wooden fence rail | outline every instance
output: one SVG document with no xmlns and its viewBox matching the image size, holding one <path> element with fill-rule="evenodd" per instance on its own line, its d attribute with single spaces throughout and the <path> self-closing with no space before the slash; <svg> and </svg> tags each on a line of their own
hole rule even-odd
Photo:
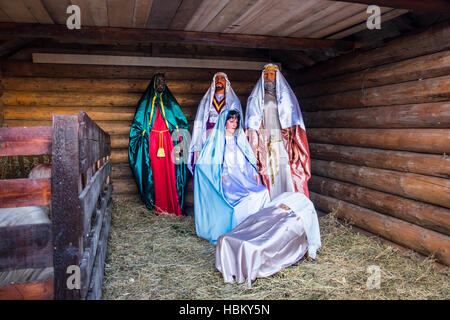
<svg viewBox="0 0 450 320">
<path fill-rule="evenodd" d="M 0 208 L 19 207 L 34 205 L 51 205 L 51 223 L 0 227 L 0 238 L 9 240 L 0 242 L 0 271 L 7 271 L 22 268 L 35 268 L 53 267 L 53 279 L 47 281 L 18 283 L 0 287 L 0 299 L 15 299 L 21 297 L 35 299 L 101 299 L 103 274 L 111 217 L 112 202 L 111 159 L 111 142 L 109 134 L 105 133 L 86 113 L 81 111 L 78 115 L 53 115 L 53 127 L 15 128 L 0 128 L 0 156 L 51 154 L 51 179 L 16 179 L 0 180 Z M 73 266 L 79 268 L 80 286 L 67 286 L 68 278 L 72 274 L 68 270 Z"/>
</svg>

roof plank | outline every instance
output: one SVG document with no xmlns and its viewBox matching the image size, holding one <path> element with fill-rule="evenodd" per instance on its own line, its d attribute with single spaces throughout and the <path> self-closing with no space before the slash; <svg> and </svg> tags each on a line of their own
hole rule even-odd
<svg viewBox="0 0 450 320">
<path fill-rule="evenodd" d="M 207 26 L 203 31 L 210 32 L 221 32 L 231 24 L 233 23 L 235 19 L 243 14 L 259 0 L 231 0 L 217 15 Z"/>
<path fill-rule="evenodd" d="M 71 4 L 79 6 L 80 8 L 81 27 L 86 26 L 94 26 L 95 24 L 94 19 L 95 21 L 95 17 L 91 15 L 89 3 L 93 2 L 90 0 L 71 0 Z"/>
<path fill-rule="evenodd" d="M 180 5 L 182 0 L 173 0 L 169 1 L 165 0 L 154 0 L 152 5 L 149 20 L 148 18 L 147 28 L 152 29 L 168 29 L 170 24 L 176 13 Z"/>
<path fill-rule="evenodd" d="M 367 13 L 365 9 L 363 11 L 359 10 L 355 13 L 340 21 L 336 21 L 336 22 L 326 27 L 316 31 L 311 34 L 310 33 L 310 37 L 317 38 L 323 38 L 345 29 L 349 28 L 361 23 L 366 23 L 367 19 L 370 14 Z M 396 9 L 384 7 L 380 8 L 381 15 L 387 12 L 391 11 Z"/>
<path fill-rule="evenodd" d="M 363 10 L 366 10 L 366 6 L 357 4 L 353 5 L 349 5 L 346 7 L 336 10 L 332 11 L 327 15 L 324 18 L 320 19 L 310 26 L 303 28 L 297 32 L 290 36 L 306 37 L 315 38 L 320 38 L 320 31 L 327 28 L 331 26 L 332 27 L 344 21 L 349 20 L 353 16 Z"/>
<path fill-rule="evenodd" d="M 334 15 L 341 15 L 341 13 L 346 11 L 352 7 L 353 5 L 346 3 L 332 3 L 322 9 L 307 17 L 291 27 L 286 29 L 282 34 L 285 36 L 301 37 L 309 34 L 315 31 L 317 27 L 324 24 L 329 22 L 329 20 L 334 20 Z"/>
<path fill-rule="evenodd" d="M 192 17 L 203 1 L 208 1 L 206 0 L 183 0 L 171 22 L 168 29 L 175 30 L 184 30 L 188 24 Z"/>
<path fill-rule="evenodd" d="M 421 0 L 339 0 L 337 1 L 344 2 L 357 3 L 371 5 L 375 5 L 394 8 L 401 9 L 405 9 L 418 11 L 446 13 L 450 13 L 450 1 L 444 0 L 429 0 L 425 1 Z M 337 0 L 331 0 L 336 2 Z"/>
<path fill-rule="evenodd" d="M 133 23 L 133 18 L 135 1 L 112 0 L 108 0 L 107 4 L 109 24 L 110 27 L 132 27 Z"/>
<path fill-rule="evenodd" d="M 339 40 L 317 39 L 311 39 L 288 37 L 281 37 L 220 33 L 198 32 L 167 30 L 160 30 L 129 28 L 93 27 L 87 26 L 77 30 L 69 30 L 64 26 L 56 25 L 7 23 L 0 23 L 0 36 L 9 37 L 38 38 L 47 38 L 71 41 L 94 41 L 103 42 L 107 41 L 124 43 L 186 43 L 202 45 L 223 46 L 264 49 L 291 50 L 331 50 L 343 52 L 352 50 L 360 45 L 354 42 Z"/>
<path fill-rule="evenodd" d="M 204 0 L 195 12 L 185 29 L 189 31 L 203 31 L 207 26 L 217 15 L 229 2 L 231 0 Z"/>
<path fill-rule="evenodd" d="M 366 20 L 364 21 L 351 27 L 338 32 L 327 36 L 327 39 L 341 39 L 358 32 L 363 30 L 367 30 Z M 383 9 L 382 11 L 381 16 L 381 22 L 384 23 L 408 12 L 408 10 L 404 9 L 391 9 L 391 10 L 383 13 Z"/>
<path fill-rule="evenodd" d="M 134 14 L 133 19 L 133 27 L 136 28 L 145 28 L 147 25 L 150 15 L 154 1 L 152 0 L 135 0 Z"/>
<path fill-rule="evenodd" d="M 13 1 L 9 0 L 0 0 L 0 7 L 3 11 L 8 16 L 15 22 L 29 23 L 33 23 L 38 22 L 25 5 L 22 0 Z"/>
<path fill-rule="evenodd" d="M 1 8 L 0 6 L 0 22 L 11 22 L 12 20 Z"/>
<path fill-rule="evenodd" d="M 49 24 L 53 24 L 54 22 L 40 0 L 23 0 L 25 5 L 33 16 L 36 18 L 37 22 L 42 23 Z"/>
<path fill-rule="evenodd" d="M 263 14 L 271 9 L 276 4 L 278 0 L 260 0 L 253 5 L 245 12 L 233 22 L 231 26 L 227 27 L 224 31 L 226 33 L 243 33 L 242 31 L 250 24 L 258 20 Z"/>
<path fill-rule="evenodd" d="M 90 11 L 94 21 L 93 21 L 95 26 L 107 26 L 109 25 L 107 0 L 97 0 L 95 1 L 90 1 L 88 2 L 89 8 Z"/>
<path fill-rule="evenodd" d="M 56 24 L 66 25 L 66 21 L 69 16 L 67 13 L 67 7 L 71 5 L 70 0 L 60 0 L 56 1 L 52 0 L 41 0 L 41 2 L 44 7 L 52 19 Z"/>
</svg>

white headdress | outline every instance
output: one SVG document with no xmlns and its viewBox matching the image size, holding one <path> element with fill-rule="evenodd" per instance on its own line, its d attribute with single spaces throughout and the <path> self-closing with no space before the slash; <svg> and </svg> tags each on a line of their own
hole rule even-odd
<svg viewBox="0 0 450 320">
<path fill-rule="evenodd" d="M 239 99 L 233 90 L 230 82 L 226 74 L 222 72 L 217 72 L 214 76 L 210 87 L 203 97 L 199 104 L 196 115 L 193 128 L 192 136 L 189 149 L 190 153 L 189 159 L 192 159 L 192 152 L 201 151 L 207 137 L 206 132 L 206 124 L 208 120 L 209 112 L 211 106 L 213 102 L 213 98 L 215 93 L 215 81 L 218 74 L 222 75 L 226 78 L 225 99 L 225 105 L 222 107 L 221 112 L 230 109 L 235 109 L 239 110 L 240 114 L 243 115 L 241 104 Z M 243 117 L 241 117 L 241 125 L 243 128 Z"/>
<path fill-rule="evenodd" d="M 245 127 L 255 130 L 259 130 L 262 119 L 262 108 L 264 104 L 264 96 L 265 92 L 264 87 L 264 70 L 269 69 L 276 69 L 276 98 L 278 106 L 278 114 L 282 129 L 286 129 L 295 125 L 300 125 L 302 129 L 306 131 L 303 119 L 298 101 L 293 91 L 280 71 L 278 66 L 274 64 L 267 64 L 262 71 L 261 77 L 248 98 L 245 119 Z"/>
</svg>

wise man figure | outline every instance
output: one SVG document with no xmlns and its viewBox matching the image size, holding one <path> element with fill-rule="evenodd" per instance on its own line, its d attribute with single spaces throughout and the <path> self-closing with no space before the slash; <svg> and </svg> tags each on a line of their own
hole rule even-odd
<svg viewBox="0 0 450 320">
<path fill-rule="evenodd" d="M 190 163 L 188 166 L 192 174 L 194 172 L 195 164 L 210 132 L 214 127 L 217 122 L 219 115 L 226 110 L 237 109 L 242 115 L 242 107 L 239 99 L 233 90 L 230 82 L 226 74 L 222 72 L 219 72 L 214 75 L 211 85 L 203 97 L 199 104 L 195 118 L 189 150 L 190 152 L 189 159 Z M 240 124 L 243 126 L 243 120 Z"/>
<path fill-rule="evenodd" d="M 263 183 L 269 190 L 271 200 L 285 192 L 302 192 L 309 198 L 309 193 L 307 183 L 311 175 L 310 164 L 310 156 L 305 127 L 298 101 L 293 91 L 280 71 L 279 67 L 274 64 L 267 64 L 262 71 L 261 77 L 248 99 L 246 111 L 245 124 L 248 139 L 257 159 L 258 170 L 261 176 Z"/>
<path fill-rule="evenodd" d="M 181 215 L 184 199 L 184 189 L 186 181 L 186 164 L 179 159 L 179 153 L 174 149 L 180 149 L 183 139 L 181 134 L 185 135 L 188 129 L 188 123 L 178 103 L 166 84 L 164 74 L 159 73 L 154 75 L 150 84 L 139 101 L 129 135 L 129 159 L 131 168 L 143 201 L 148 208 L 159 213 Z"/>
</svg>

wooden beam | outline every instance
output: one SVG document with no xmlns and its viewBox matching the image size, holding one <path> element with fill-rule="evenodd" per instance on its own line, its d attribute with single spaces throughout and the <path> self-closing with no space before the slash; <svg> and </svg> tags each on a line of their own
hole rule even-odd
<svg viewBox="0 0 450 320">
<path fill-rule="evenodd" d="M 57 78 L 79 78 L 102 79 L 144 79 L 148 81 L 152 78 L 155 73 L 162 72 L 166 74 L 166 79 L 188 81 L 186 80 L 207 81 L 210 83 L 216 70 L 187 68 L 149 67 L 123 66 L 80 65 L 77 65 L 75 69 L 73 65 L 55 64 L 35 64 L 31 62 L 7 60 L 1 64 L 2 76 L 40 77 Z M 261 70 L 257 71 L 239 70 L 221 70 L 225 72 L 232 83 L 237 79 L 240 81 L 248 81 L 255 84 L 261 75 Z M 283 73 L 288 80 L 293 80 L 295 75 L 293 72 L 285 71 Z"/>
<path fill-rule="evenodd" d="M 450 2 L 446 0 L 429 0 L 425 1 L 421 0 L 337 0 L 340 2 L 346 2 L 364 4 L 395 8 L 413 10 L 421 12 L 429 12 L 450 13 Z"/>
<path fill-rule="evenodd" d="M 382 46 L 369 50 L 360 50 L 331 59 L 321 63 L 316 66 L 304 71 L 298 78 L 296 85 L 322 80 L 330 77 L 358 71 L 379 66 L 385 64 L 403 61 L 409 59 L 450 49 L 450 43 L 448 40 L 450 37 L 450 21 L 447 20 L 430 27 L 422 28 L 421 31 L 415 31 L 388 41 Z"/>
<path fill-rule="evenodd" d="M 373 107 L 375 108 L 349 109 L 330 111 L 306 112 L 302 115 L 304 115 L 306 126 L 310 128 L 402 128 L 450 128 L 450 102 L 442 102 L 404 105 Z"/>
<path fill-rule="evenodd" d="M 348 91 L 327 95 L 303 99 L 303 104 L 302 109 L 308 111 L 331 110 L 358 108 L 377 106 L 397 105 L 438 102 L 450 100 L 450 75 L 439 77 L 422 80 L 416 80 L 369 88 L 364 88 Z"/>
<path fill-rule="evenodd" d="M 326 196 L 335 198 L 341 200 L 403 220 L 431 230 L 437 231 L 446 235 L 450 235 L 450 210 L 437 206 L 431 205 L 378 191 L 348 183 L 323 177 L 316 176 L 312 176 L 309 182 L 310 191 Z"/>
<path fill-rule="evenodd" d="M 315 143 L 336 144 L 367 148 L 371 148 L 428 153 L 441 154 L 446 153 L 450 153 L 450 129 L 361 129 L 339 128 L 333 129 L 325 128 L 312 128 L 308 130 L 308 141 Z"/>
<path fill-rule="evenodd" d="M 138 93 L 142 94 L 148 86 L 150 81 L 149 79 L 106 79 L 74 78 L 26 77 L 3 77 L 1 80 L 2 90 L 7 91 L 13 90 L 20 91 L 49 91 L 66 92 L 70 93 L 75 92 L 105 92 L 109 93 L 113 92 L 118 93 Z M 173 94 L 178 95 L 183 95 L 187 93 L 194 95 L 195 94 L 203 95 L 207 91 L 211 84 L 211 79 L 207 80 L 198 80 L 190 82 L 185 80 L 171 79 L 166 79 L 166 84 Z M 231 78 L 233 90 L 239 95 L 249 95 L 254 87 L 257 77 L 255 77 L 255 81 L 241 81 Z M 450 114 L 449 116 L 449 127 L 450 125 Z M 450 102 L 448 106 L 450 111 Z"/>
<path fill-rule="evenodd" d="M 28 128 L 24 127 L 6 128 L 0 128 L 0 156 L 29 155 L 51 154 L 51 142 L 52 129 L 49 125 L 45 127 L 38 127 Z"/>
<path fill-rule="evenodd" d="M 97 55 L 71 54 L 34 53 L 33 52 L 32 57 L 34 63 L 69 64 L 89 64 L 91 65 L 138 66 L 169 67 L 190 68 L 225 69 L 250 70 L 262 70 L 266 62 L 250 61 L 223 60 L 209 59 L 170 58 L 160 57 L 125 56 Z"/>
<path fill-rule="evenodd" d="M 402 220 L 379 213 L 375 211 L 358 206 L 345 201 L 311 192 L 310 195 L 312 201 L 317 208 L 325 212 L 335 211 L 337 217 L 343 219 L 363 229 L 415 250 L 423 254 L 428 255 L 434 254 L 437 259 L 447 265 L 450 265 L 450 237 L 434 231 L 429 230 Z"/>
<path fill-rule="evenodd" d="M 320 96 L 364 88 L 376 87 L 421 79 L 426 79 L 444 76 L 450 74 L 450 50 L 444 50 L 433 54 L 423 55 L 413 58 L 369 68 L 361 72 L 355 72 L 347 73 L 334 77 L 300 86 L 295 88 L 296 94 L 304 99 L 309 97 Z"/>
<path fill-rule="evenodd" d="M 0 287 L 0 300 L 53 300 L 54 296 L 53 292 L 54 283 L 53 279 L 39 282 L 29 282 L 9 285 Z"/>
<path fill-rule="evenodd" d="M 311 163 L 311 170 L 313 175 L 318 176 L 325 177 L 354 184 L 364 187 L 410 199 L 447 208 L 450 208 L 450 199 L 448 196 L 450 188 L 450 183 L 449 179 L 427 176 L 419 174 L 394 171 L 347 164 L 333 161 L 313 160 Z"/>
<path fill-rule="evenodd" d="M 30 206 L 45 206 L 50 204 L 51 196 L 51 186 L 49 178 L 43 178 L 41 179 L 5 179 L 0 180 L 0 208 L 10 208 Z"/>
<path fill-rule="evenodd" d="M 69 30 L 63 25 L 48 25 L 28 23 L 7 23 L 0 23 L 0 36 L 4 37 L 43 38 L 48 38 L 69 41 L 90 41 L 132 43 L 185 43 L 202 45 L 225 46 L 248 48 L 290 50 L 296 51 L 301 50 L 305 51 L 310 50 L 333 50 L 343 52 L 350 51 L 361 45 L 352 42 L 339 40 L 299 38 L 235 34 L 226 34 L 205 32 L 185 31 L 141 29 L 133 28 L 120 28 L 84 26 L 80 29 Z"/>
<path fill-rule="evenodd" d="M 15 39 L 11 39 L 4 42 L 0 44 L 0 58 L 5 59 L 12 55 L 32 42 L 32 40 L 27 40 L 19 38 Z"/>
<path fill-rule="evenodd" d="M 51 228 L 51 223 L 37 223 L 33 224 L 25 224 L 0 227 L 0 239 L 3 239 L 0 243 L 0 271 L 16 270 L 29 268 L 34 269 L 44 268 L 53 266 L 53 250 Z"/>
<path fill-rule="evenodd" d="M 312 159 L 333 161 L 382 169 L 414 173 L 445 178 L 450 178 L 450 158 L 440 155 L 399 151 L 377 149 L 326 144 L 309 143 L 309 146 Z"/>
</svg>

